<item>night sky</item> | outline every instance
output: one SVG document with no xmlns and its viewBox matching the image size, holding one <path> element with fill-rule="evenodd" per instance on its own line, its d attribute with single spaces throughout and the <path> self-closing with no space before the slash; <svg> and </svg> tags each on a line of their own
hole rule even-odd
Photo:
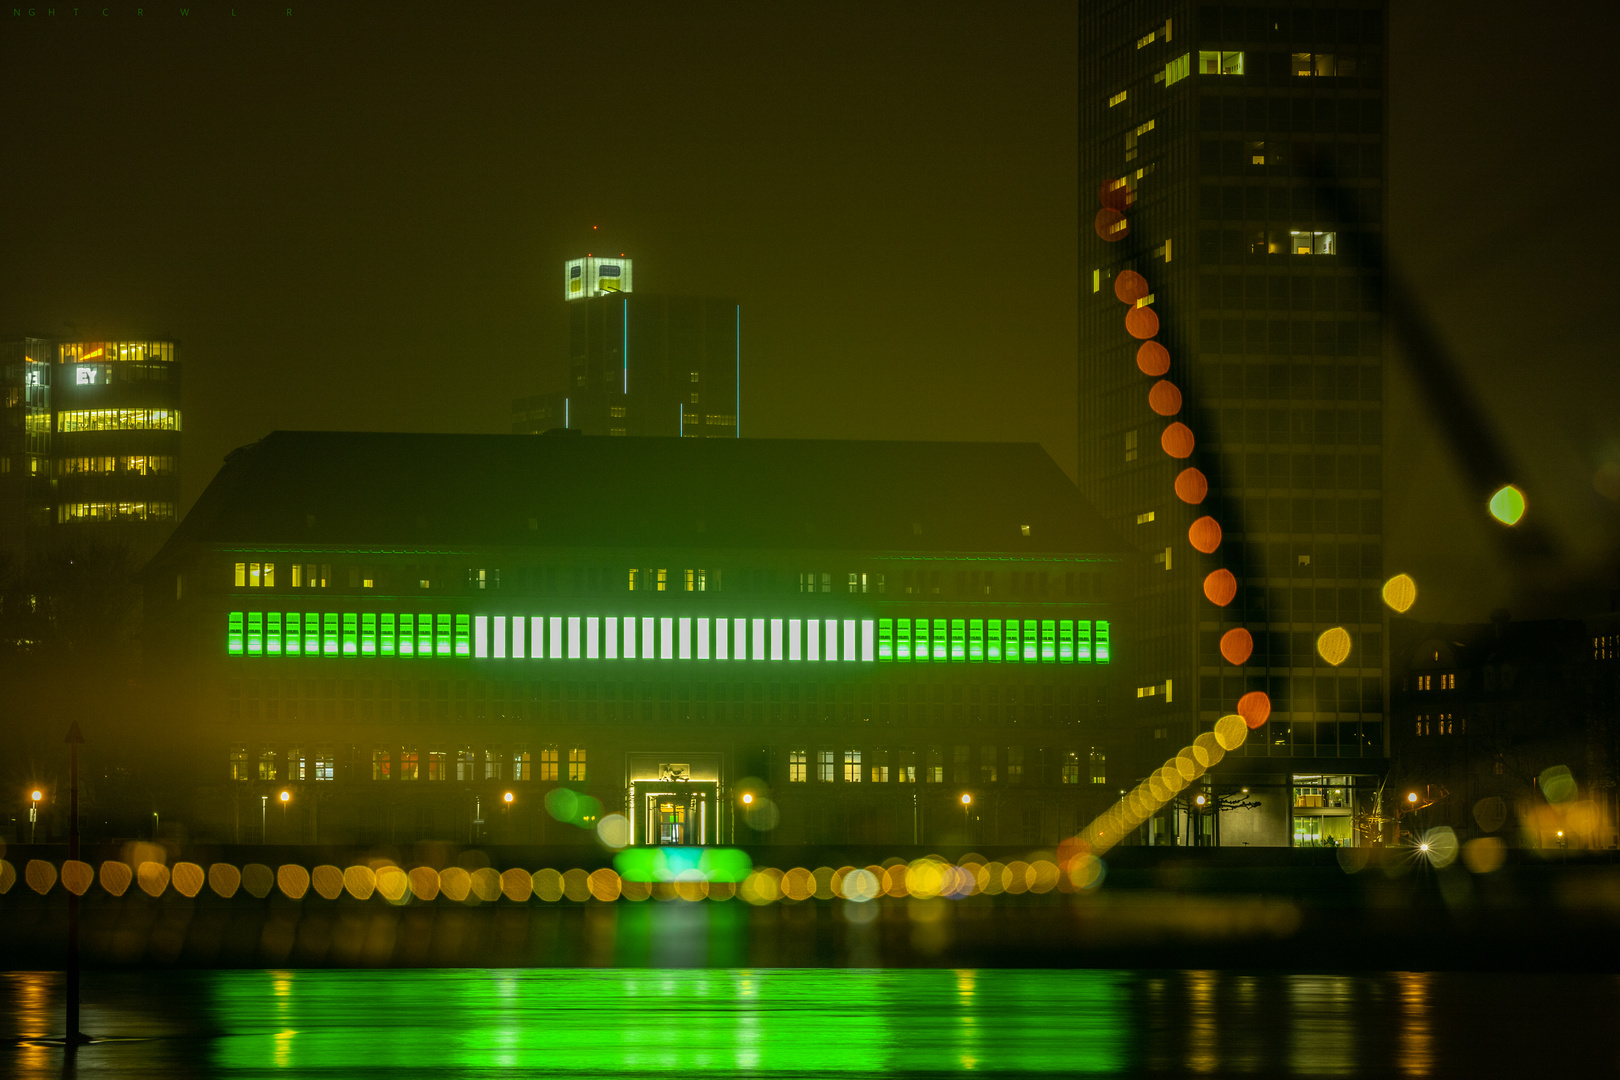
<svg viewBox="0 0 1620 1080">
<path fill-rule="evenodd" d="M 145 5 L 0 15 L 0 252 L 0 333 L 173 335 L 185 364 L 185 505 L 197 496 L 226 452 L 278 428 L 505 432 L 512 398 L 560 385 L 566 334 L 561 262 L 586 251 L 634 256 L 637 290 L 730 295 L 743 303 L 743 432 L 749 436 L 1040 441 L 1072 475 L 1076 456 L 1077 315 L 1082 266 L 1095 262 L 1090 178 L 1078 174 L 1076 3 L 572 6 L 532 4 L 286 5 Z M 1620 497 L 1620 370 L 1614 347 L 1616 98 L 1584 43 L 1615 40 L 1620 8 L 1594 3 L 1523 15 L 1459 1 L 1393 5 L 1389 158 L 1391 246 L 1523 470 L 1524 488 L 1565 551 L 1559 574 L 1528 591 L 1488 542 L 1489 522 L 1460 495 L 1451 462 L 1394 361 L 1388 386 L 1388 564 L 1419 579 L 1418 618 L 1478 619 L 1500 604 L 1523 616 L 1605 609 L 1620 547 L 1620 502 L 1595 490 L 1594 473 L 1608 461 Z"/>
</svg>

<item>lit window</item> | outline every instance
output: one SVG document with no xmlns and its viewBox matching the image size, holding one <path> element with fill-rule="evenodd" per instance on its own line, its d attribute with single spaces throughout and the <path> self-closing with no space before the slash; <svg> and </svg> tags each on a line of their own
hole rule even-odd
<svg viewBox="0 0 1620 1080">
<path fill-rule="evenodd" d="M 558 751 L 554 746 L 540 750 L 538 779 L 542 781 L 556 781 L 559 777 L 558 773 L 559 763 Z"/>
<path fill-rule="evenodd" d="M 1089 755 L 1090 767 L 1090 779 L 1093 784 L 1103 784 L 1107 782 L 1106 771 L 1106 757 L 1103 751 L 1096 748 L 1092 748 Z"/>
<path fill-rule="evenodd" d="M 848 574 L 848 592 L 853 594 L 861 591 L 859 585 L 858 574 L 852 572 Z"/>
<path fill-rule="evenodd" d="M 1190 74 L 1191 58 L 1190 53 L 1169 62 L 1160 76 L 1167 87 L 1185 78 Z"/>
<path fill-rule="evenodd" d="M 1134 431 L 1125 432 L 1124 439 L 1124 460 L 1128 462 L 1137 459 L 1138 449 L 1138 433 Z"/>
<path fill-rule="evenodd" d="M 513 750 L 511 761 L 512 767 L 511 779 L 515 781 L 527 782 L 533 780 L 531 753 L 525 749 Z"/>
<path fill-rule="evenodd" d="M 1023 776 L 1023 746 L 1008 746 L 1007 751 L 1007 759 L 1006 776 L 1008 784 L 1021 784 Z"/>
<path fill-rule="evenodd" d="M 870 767 L 870 780 L 874 783 L 888 783 L 890 779 L 889 754 L 888 750 L 873 751 L 872 758 L 872 763 Z"/>
<path fill-rule="evenodd" d="M 455 780 L 460 781 L 470 781 L 476 779 L 475 770 L 475 759 L 472 749 L 465 747 L 457 751 Z"/>
<path fill-rule="evenodd" d="M 1155 520 L 1155 511 L 1149 511 L 1136 516 L 1136 524 L 1140 525 L 1151 522 Z"/>
<path fill-rule="evenodd" d="M 700 400 L 699 393 L 695 392 L 690 394 L 690 402 L 693 404 L 698 404 Z"/>
<path fill-rule="evenodd" d="M 275 564 L 266 562 L 263 566 L 262 579 L 264 587 L 275 587 Z"/>
<path fill-rule="evenodd" d="M 684 587 L 685 591 L 690 592 L 695 591 L 695 587 L 696 581 L 694 569 L 686 569 L 684 572 Z"/>
<path fill-rule="evenodd" d="M 862 781 L 862 752 L 858 750 L 845 750 L 844 755 L 844 769 L 843 780 L 848 783 L 856 783 Z"/>
<path fill-rule="evenodd" d="M 317 748 L 316 754 L 313 779 L 317 781 L 331 781 L 335 779 L 335 754 L 332 748 L 328 747 Z"/>
<path fill-rule="evenodd" d="M 1242 75 L 1244 71 L 1244 53 L 1240 51 L 1199 51 L 1199 75 Z"/>
<path fill-rule="evenodd" d="M 1108 99 L 1108 106 L 1112 107 L 1125 101 L 1127 97 L 1127 91 L 1122 90 Z"/>
<path fill-rule="evenodd" d="M 1289 230 L 1290 251 L 1297 255 L 1330 255 L 1336 253 L 1336 233 L 1332 232 Z"/>
<path fill-rule="evenodd" d="M 447 755 L 442 751 L 429 751 L 428 756 L 428 772 L 427 779 L 431 781 L 440 781 L 448 779 L 447 764 Z"/>
<path fill-rule="evenodd" d="M 391 755 L 389 751 L 384 749 L 374 749 L 372 756 L 372 775 L 374 781 L 384 781 L 390 779 L 391 769 Z"/>
<path fill-rule="evenodd" d="M 667 569 L 658 569 L 656 572 L 656 591 L 667 591 Z"/>
<path fill-rule="evenodd" d="M 637 591 L 638 585 L 638 577 L 639 571 L 636 569 L 629 569 L 628 574 L 628 591 L 632 592 Z"/>
<path fill-rule="evenodd" d="M 791 749 L 789 753 L 789 782 L 807 782 L 808 776 L 807 751 L 803 749 Z"/>
<path fill-rule="evenodd" d="M 700 378 L 699 372 L 694 371 L 690 373 L 690 381 L 694 383 L 699 382 Z"/>
<path fill-rule="evenodd" d="M 706 570 L 702 568 L 696 569 L 696 591 L 702 592 L 706 591 Z"/>
<path fill-rule="evenodd" d="M 401 754 L 399 777 L 402 780 L 409 780 L 413 781 L 419 779 L 418 756 L 416 749 L 403 750 Z"/>
<path fill-rule="evenodd" d="M 239 562 L 234 564 L 234 585 L 237 587 L 245 587 L 247 579 L 247 564 Z"/>
<path fill-rule="evenodd" d="M 583 782 L 587 780 L 587 751 L 583 748 L 571 748 L 568 753 L 568 781 Z"/>
<path fill-rule="evenodd" d="M 304 578 L 303 565 L 294 563 L 291 567 L 291 586 L 295 588 L 302 587 Z"/>
<path fill-rule="evenodd" d="M 943 748 L 939 746 L 929 746 L 927 752 L 927 763 L 924 770 L 924 782 L 933 783 L 943 783 Z"/>
<path fill-rule="evenodd" d="M 249 753 L 248 748 L 245 744 L 231 747 L 229 754 L 229 763 L 230 775 L 232 780 L 246 781 L 251 779 Z"/>
<path fill-rule="evenodd" d="M 830 783 L 835 780 L 835 771 L 834 750 L 817 750 L 817 763 L 818 767 L 817 778 L 819 782 Z"/>
<path fill-rule="evenodd" d="M 258 762 L 258 780 L 273 781 L 277 779 L 276 761 L 274 752 L 272 748 L 266 747 L 261 750 Z"/>
<path fill-rule="evenodd" d="M 1061 765 L 1061 783 L 1065 785 L 1076 785 L 1080 783 L 1079 774 L 1078 751 L 1071 750 L 1066 752 Z"/>
<path fill-rule="evenodd" d="M 493 749 L 486 749 L 484 753 L 484 779 L 500 780 L 502 776 L 502 765 L 504 757 L 501 751 Z"/>
<path fill-rule="evenodd" d="M 624 418 L 627 414 L 627 406 L 612 406 L 610 409 L 610 416 L 616 418 Z"/>
</svg>

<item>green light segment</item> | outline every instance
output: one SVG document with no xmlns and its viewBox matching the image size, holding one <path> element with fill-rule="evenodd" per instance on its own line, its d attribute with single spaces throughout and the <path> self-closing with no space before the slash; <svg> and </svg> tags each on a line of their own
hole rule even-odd
<svg viewBox="0 0 1620 1080">
<path fill-rule="evenodd" d="M 454 625 L 454 655 L 465 658 L 471 656 L 470 637 L 470 615 L 456 615 Z"/>
<path fill-rule="evenodd" d="M 842 648 L 828 646 L 825 658 L 893 662 L 1109 663 L 1109 625 L 1106 621 L 919 619 L 846 620 L 842 630 L 829 621 L 828 633 Z M 357 613 L 228 612 L 227 652 L 234 656 L 399 656 L 472 658 L 472 616 Z M 736 620 L 739 632 L 747 625 L 759 646 L 753 659 L 782 659 L 783 646 L 800 620 Z M 589 634 L 589 641 L 569 640 L 567 655 L 573 658 L 616 658 L 616 643 L 600 637 L 617 629 L 619 619 L 576 619 Z M 655 647 L 654 629 L 660 621 L 645 618 L 643 655 L 674 659 L 673 618 Z M 804 620 L 804 633 L 820 637 L 822 620 Z M 680 651 L 682 659 L 695 655 L 689 640 Z M 622 620 L 628 636 L 637 620 L 627 616 Z M 626 636 L 624 656 L 634 656 L 634 645 Z M 716 635 L 724 633 L 724 620 L 712 620 Z M 503 631 L 508 617 L 491 617 Z M 513 625 L 531 620 L 512 616 Z M 807 649 L 793 658 L 815 655 Z M 705 619 L 692 628 L 701 632 Z M 699 653 L 707 642 L 697 642 Z"/>
</svg>

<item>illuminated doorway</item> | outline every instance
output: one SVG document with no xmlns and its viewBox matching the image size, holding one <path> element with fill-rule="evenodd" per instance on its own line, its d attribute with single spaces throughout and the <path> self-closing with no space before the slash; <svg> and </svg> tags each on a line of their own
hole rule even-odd
<svg viewBox="0 0 1620 1080">
<path fill-rule="evenodd" d="M 687 835 L 687 804 L 672 797 L 658 797 L 653 800 L 657 803 L 658 845 L 663 846 L 686 844 Z"/>
<path fill-rule="evenodd" d="M 658 790 L 638 792 L 637 843 L 653 846 L 701 846 L 714 842 L 717 823 L 713 821 L 713 784 L 674 784 L 666 786 L 660 785 Z"/>
</svg>

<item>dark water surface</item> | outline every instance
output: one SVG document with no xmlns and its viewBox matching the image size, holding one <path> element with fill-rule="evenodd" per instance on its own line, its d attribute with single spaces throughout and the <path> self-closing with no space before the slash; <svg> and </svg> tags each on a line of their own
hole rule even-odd
<svg viewBox="0 0 1620 1080">
<path fill-rule="evenodd" d="M 0 1076 L 358 1076 L 389 1069 L 423 1076 L 772 1077 L 939 1075 L 1435 1076 L 1610 1075 L 1620 1069 L 1620 980 L 1613 976 L 1452 973 L 1302 974 L 1196 971 L 904 969 L 608 970 L 445 969 L 99 972 L 85 975 L 83 1026 L 105 1040 L 82 1048 L 66 1069 L 63 1049 L 40 1041 L 62 1030 L 62 976 L 58 973 L 0 973 Z"/>
</svg>

